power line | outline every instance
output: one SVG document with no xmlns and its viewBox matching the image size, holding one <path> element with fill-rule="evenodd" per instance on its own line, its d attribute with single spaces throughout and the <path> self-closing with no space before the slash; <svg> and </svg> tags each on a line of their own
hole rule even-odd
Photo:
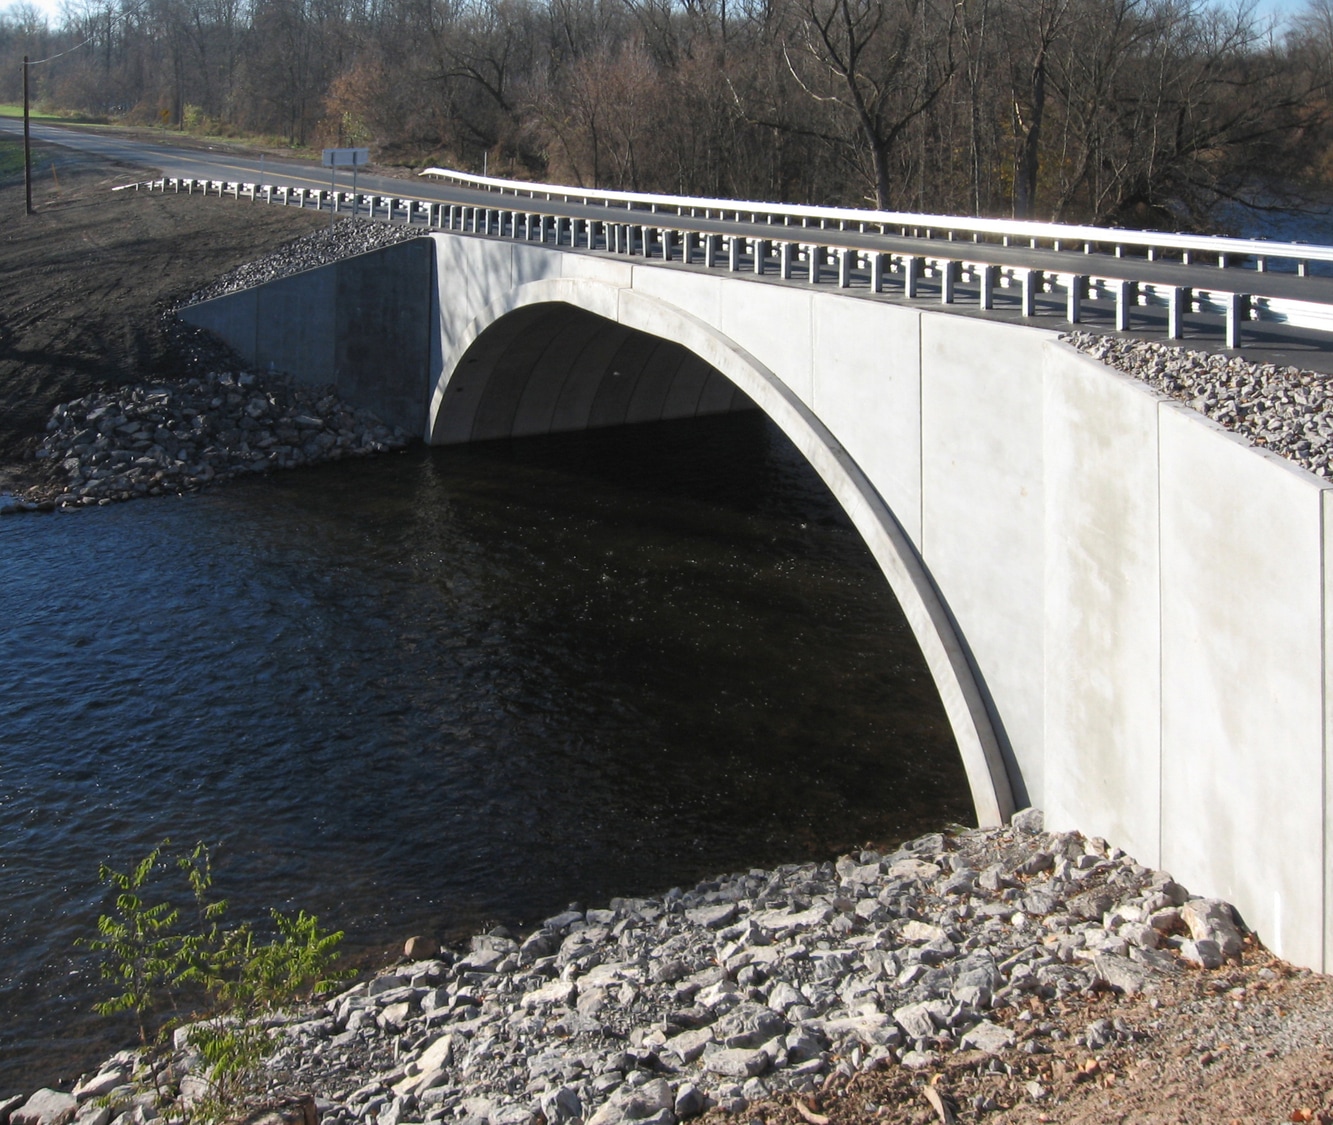
<svg viewBox="0 0 1333 1125">
<path fill-rule="evenodd" d="M 24 145 L 25 187 L 25 200 L 26 214 L 30 215 L 34 214 L 32 202 L 32 184 L 30 138 L 30 116 L 29 71 L 31 66 L 48 63 L 72 53 L 91 43 L 98 36 L 94 33 L 78 44 L 44 59 L 31 61 L 27 55 L 23 56 L 22 70 Z M 123 9 L 112 17 L 108 7 L 108 32 L 113 19 L 120 20 L 137 13 L 147 5 L 148 0 L 139 0 L 139 3 Z"/>
</svg>

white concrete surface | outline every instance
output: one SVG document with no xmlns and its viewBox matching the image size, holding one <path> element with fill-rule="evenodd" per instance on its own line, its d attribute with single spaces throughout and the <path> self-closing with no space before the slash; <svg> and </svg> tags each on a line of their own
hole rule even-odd
<svg viewBox="0 0 1333 1125">
<path fill-rule="evenodd" d="M 1256 450 L 1181 405 L 1170 403 L 1159 410 L 1160 469 L 1163 864 L 1180 878 L 1236 902 L 1272 948 L 1301 964 L 1322 963 L 1325 717 L 1323 482 L 1274 456 Z"/>
<path fill-rule="evenodd" d="M 1069 348 L 1047 347 L 1044 384 L 1045 570 L 1045 808 L 1051 822 L 1112 840 L 1143 862 L 1158 863 L 1161 852 L 1160 749 L 1159 498 L 1157 434 L 1159 398 L 1139 382 Z"/>
</svg>

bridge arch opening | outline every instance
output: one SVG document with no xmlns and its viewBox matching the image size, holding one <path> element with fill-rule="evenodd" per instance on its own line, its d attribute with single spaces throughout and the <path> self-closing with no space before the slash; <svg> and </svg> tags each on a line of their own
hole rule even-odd
<svg viewBox="0 0 1333 1125">
<path fill-rule="evenodd" d="M 434 445 L 562 432 L 759 408 L 768 415 L 819 475 L 861 536 L 889 584 L 921 650 L 959 750 L 979 825 L 1002 825 L 1014 810 L 1012 791 L 991 716 L 962 639 L 919 556 L 891 510 L 828 428 L 772 372 L 715 328 L 668 303 L 598 282 L 557 278 L 520 285 L 472 320 L 440 357 L 430 405 L 427 436 Z"/>
</svg>

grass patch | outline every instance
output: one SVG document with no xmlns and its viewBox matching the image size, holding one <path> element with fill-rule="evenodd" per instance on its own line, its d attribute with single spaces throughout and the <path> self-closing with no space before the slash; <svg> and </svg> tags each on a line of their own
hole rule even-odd
<svg viewBox="0 0 1333 1125">
<path fill-rule="evenodd" d="M 43 113 L 30 109 L 29 116 L 30 120 L 35 121 L 74 124 L 108 124 L 108 118 L 101 116 L 92 116 L 74 113 Z M 22 106 L 17 104 L 0 104 L 0 117 L 22 118 L 23 114 Z"/>
<path fill-rule="evenodd" d="M 4 139 L 0 141 L 0 180 L 8 181 L 11 177 L 23 175 L 24 160 L 22 143 Z"/>
</svg>

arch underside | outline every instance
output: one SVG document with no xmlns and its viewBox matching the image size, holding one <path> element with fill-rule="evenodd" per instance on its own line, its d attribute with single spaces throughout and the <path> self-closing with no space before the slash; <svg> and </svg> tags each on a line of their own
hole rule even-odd
<svg viewBox="0 0 1333 1125">
<path fill-rule="evenodd" d="M 962 757 L 980 825 L 1002 825 L 1014 811 L 1011 787 L 985 697 L 952 620 L 918 553 L 877 491 L 833 435 L 795 393 L 744 349 L 698 318 L 662 301 L 600 284 L 565 280 L 528 283 L 510 292 L 466 327 L 452 356 L 446 353 L 433 395 L 428 431 L 432 445 L 580 430 L 601 426 L 685 418 L 744 409 L 763 409 L 808 460 L 852 520 L 885 575 L 913 631 L 935 683 Z M 614 311 L 615 319 L 589 310 Z"/>
<path fill-rule="evenodd" d="M 456 368 L 432 432 L 432 443 L 442 444 L 573 431 L 641 422 L 687 418 L 756 408 L 735 384 L 682 345 L 612 322 L 589 311 L 559 302 L 526 306 L 506 315 L 479 334 Z"/>
</svg>

